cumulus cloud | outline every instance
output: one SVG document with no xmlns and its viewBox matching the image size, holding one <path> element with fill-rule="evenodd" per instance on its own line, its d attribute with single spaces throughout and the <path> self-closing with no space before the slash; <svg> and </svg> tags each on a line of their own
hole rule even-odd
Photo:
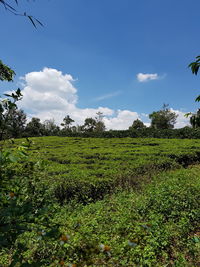
<svg viewBox="0 0 200 267">
<path fill-rule="evenodd" d="M 134 120 L 139 119 L 144 120 L 145 125 L 149 126 L 150 122 L 148 118 L 148 114 L 140 114 L 136 112 L 128 110 L 113 110 L 107 107 L 89 108 L 78 108 L 78 99 L 77 90 L 74 85 L 74 80 L 72 76 L 68 74 L 63 74 L 62 72 L 55 69 L 45 68 L 41 71 L 28 73 L 23 78 L 23 90 L 22 88 L 23 99 L 19 103 L 19 107 L 25 110 L 29 118 L 34 117 L 39 117 L 43 121 L 47 119 L 54 119 L 58 126 L 66 115 L 68 115 L 75 121 L 75 125 L 78 124 L 80 125 L 84 123 L 85 118 L 90 117 L 96 117 L 96 113 L 100 111 L 105 115 L 103 119 L 107 130 L 112 129 L 123 130 L 131 126 Z M 188 124 L 188 119 L 184 118 L 184 113 L 178 110 L 174 110 L 179 116 L 177 120 L 176 128 L 183 127 Z"/>
<path fill-rule="evenodd" d="M 183 112 L 179 110 L 170 109 L 171 111 L 176 113 L 178 115 L 176 123 L 174 126 L 176 127 L 174 128 L 182 128 L 186 126 L 190 126 L 189 118 L 186 118 L 185 116 L 185 112 Z"/>
<path fill-rule="evenodd" d="M 73 80 L 72 76 L 67 74 L 63 75 L 60 71 L 53 69 L 48 68 L 44 68 L 43 71 L 36 72 L 32 72 L 27 74 L 23 78 L 25 86 L 22 92 L 23 96 L 22 107 L 30 110 L 34 112 L 52 110 L 58 110 L 62 111 L 64 109 L 70 109 L 74 107 L 77 102 L 78 97 L 77 96 L 77 92 L 76 88 L 72 84 Z"/>
<path fill-rule="evenodd" d="M 132 124 L 133 120 L 139 117 L 139 113 L 126 110 L 119 110 L 116 112 L 108 107 L 88 108 L 81 109 L 77 105 L 78 99 L 77 90 L 74 85 L 74 80 L 71 75 L 62 73 L 62 72 L 55 69 L 45 68 L 41 71 L 28 73 L 22 78 L 24 87 L 22 91 L 23 97 L 22 101 L 19 103 L 19 107 L 23 109 L 27 112 L 29 117 L 39 117 L 42 121 L 53 118 L 57 124 L 60 124 L 66 115 L 70 115 L 74 119 L 76 124 L 83 124 L 86 117 L 96 117 L 96 113 L 100 111 L 104 114 L 104 121 L 107 129 L 127 129 Z M 119 94 L 119 91 L 99 97 L 99 101 Z"/>
<path fill-rule="evenodd" d="M 117 130 L 128 129 L 128 127 L 132 125 L 133 121 L 139 118 L 139 114 L 137 112 L 133 112 L 128 110 L 118 110 L 115 115 L 115 116 L 111 118 L 105 117 L 104 120 L 105 124 L 108 129 L 115 129 Z"/>
<path fill-rule="evenodd" d="M 137 76 L 137 80 L 140 82 L 145 82 L 153 80 L 158 80 L 159 78 L 158 74 L 156 73 L 152 74 L 138 73 Z"/>
</svg>

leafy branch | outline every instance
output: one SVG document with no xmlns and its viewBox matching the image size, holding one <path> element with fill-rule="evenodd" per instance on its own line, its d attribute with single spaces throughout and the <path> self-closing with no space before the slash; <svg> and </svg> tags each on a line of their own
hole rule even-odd
<svg viewBox="0 0 200 267">
<path fill-rule="evenodd" d="M 9 98 L 1 99 L 0 100 L 0 124 L 1 128 L 0 135 L 0 140 L 3 140 L 4 132 L 5 132 L 7 123 L 9 119 L 9 116 L 13 109 L 17 108 L 16 102 L 20 100 L 22 97 L 21 90 L 18 88 L 16 91 L 10 94 L 5 94 L 6 97 L 12 98 L 12 100 L 8 99 Z"/>
<path fill-rule="evenodd" d="M 6 10 L 17 16 L 22 16 L 27 17 L 35 28 L 37 28 L 37 24 L 40 24 L 38 25 L 43 26 L 42 22 L 40 21 L 36 18 L 32 16 L 27 14 L 26 12 L 20 13 L 15 9 L 13 5 L 9 4 L 7 0 L 0 0 L 0 4 L 2 4 Z M 18 0 L 13 0 L 17 6 L 18 6 Z"/>
<path fill-rule="evenodd" d="M 200 64 L 200 56 L 197 56 L 195 61 L 190 63 L 188 66 L 190 68 L 191 68 L 192 73 L 196 75 L 197 75 L 199 70 Z M 200 94 L 195 100 L 196 102 L 200 102 Z"/>
</svg>

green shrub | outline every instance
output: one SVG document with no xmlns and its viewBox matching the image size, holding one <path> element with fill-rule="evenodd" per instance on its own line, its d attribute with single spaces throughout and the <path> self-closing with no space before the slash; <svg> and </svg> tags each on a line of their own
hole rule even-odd
<svg viewBox="0 0 200 267">
<path fill-rule="evenodd" d="M 199 167 L 195 167 L 191 169 L 173 171 L 157 176 L 153 180 L 151 184 L 147 185 L 142 194 L 123 192 L 108 196 L 103 200 L 85 206 L 78 204 L 72 203 L 56 209 L 49 224 L 59 225 L 57 234 L 54 235 L 54 239 L 49 239 L 49 233 L 47 228 L 46 234 L 40 239 L 30 233 L 25 233 L 18 239 L 18 243 L 27 243 L 27 250 L 23 257 L 28 257 L 30 265 L 37 261 L 41 263 L 41 266 L 60 266 L 61 260 L 67 266 L 73 264 L 80 266 L 168 266 L 198 266 L 199 261 L 200 243 L 199 225 L 200 213 L 200 207 L 199 194 L 200 190 Z"/>
<path fill-rule="evenodd" d="M 199 167 L 188 168 L 190 164 L 199 163 L 199 140 L 180 140 L 138 139 L 125 138 L 99 139 L 67 138 L 49 137 L 30 139 L 36 143 L 29 147 L 24 156 L 18 158 L 18 149 L 3 154 L 4 167 L 1 172 L 0 233 L 0 265 L 4 267 L 13 266 L 86 266 L 198 266 L 200 259 L 200 235 L 199 231 L 200 209 L 199 194 L 200 190 Z M 40 158 L 44 158 L 47 165 L 43 167 Z M 164 172 L 154 177 L 155 173 Z M 188 169 L 181 169 L 182 165 Z"/>
</svg>

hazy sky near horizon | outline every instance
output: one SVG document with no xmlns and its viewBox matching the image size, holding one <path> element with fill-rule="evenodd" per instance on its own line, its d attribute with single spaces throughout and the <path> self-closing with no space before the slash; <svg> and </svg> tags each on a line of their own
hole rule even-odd
<svg viewBox="0 0 200 267">
<path fill-rule="evenodd" d="M 161 108 L 164 102 L 180 115 L 176 127 L 181 127 L 187 125 L 187 119 L 183 117 L 185 112 L 194 111 L 200 106 L 194 100 L 200 91 L 200 76 L 193 76 L 187 65 L 200 53 L 199 16 L 200 4 L 199 0 L 108 0 L 37 0 L 35 1 L 19 1 L 19 7 L 15 7 L 21 12 L 25 11 L 40 20 L 45 26 L 35 29 L 26 18 L 13 15 L 0 6 L 1 37 L 1 60 L 16 71 L 15 83 L 1 83 L 0 96 L 7 90 L 14 89 L 18 86 L 22 89 L 24 97 L 20 105 L 30 117 L 35 116 L 39 117 L 43 120 L 53 117 L 59 124 L 63 117 L 68 114 L 80 125 L 86 117 L 93 116 L 100 110 L 104 113 L 107 129 L 125 129 L 132 124 L 134 119 L 139 118 L 149 125 L 148 114 Z"/>
</svg>

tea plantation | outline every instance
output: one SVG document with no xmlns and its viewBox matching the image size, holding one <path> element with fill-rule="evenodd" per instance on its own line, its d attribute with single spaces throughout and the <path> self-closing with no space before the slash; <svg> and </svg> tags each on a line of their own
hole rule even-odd
<svg viewBox="0 0 200 267">
<path fill-rule="evenodd" d="M 6 143 L 11 152 L 5 152 L 5 158 L 1 172 L 0 237 L 0 266 L 128 266 L 200 266 L 200 260 L 200 166 L 200 140 L 161 139 L 109 138 L 36 137 L 27 142 L 25 139 L 17 140 L 14 145 Z"/>
</svg>

